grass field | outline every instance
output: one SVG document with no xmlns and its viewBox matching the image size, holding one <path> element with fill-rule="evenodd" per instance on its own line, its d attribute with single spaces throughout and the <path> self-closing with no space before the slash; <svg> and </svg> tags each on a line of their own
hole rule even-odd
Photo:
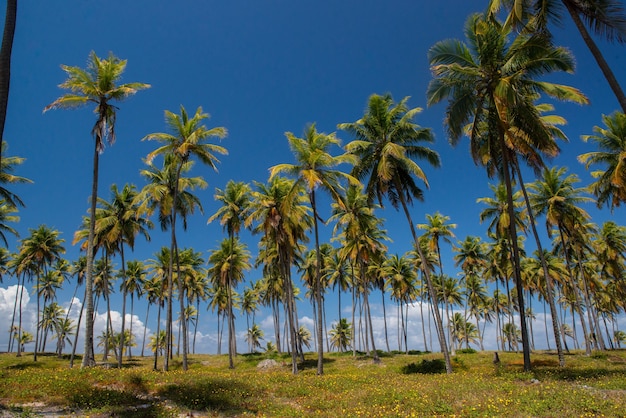
<svg viewBox="0 0 626 418">
<path fill-rule="evenodd" d="M 381 363 L 374 363 L 369 357 L 349 354 L 325 353 L 325 375 L 317 377 L 315 353 L 308 354 L 299 374 L 292 376 L 288 357 L 273 356 L 279 366 L 265 370 L 257 369 L 258 362 L 268 357 L 263 354 L 237 356 L 235 370 L 228 369 L 228 356 L 191 355 L 188 372 L 181 371 L 179 359 L 173 358 L 169 372 L 152 371 L 152 358 L 137 358 L 125 361 L 121 369 L 104 365 L 88 369 L 68 368 L 69 360 L 43 354 L 35 364 L 29 355 L 18 358 L 13 354 L 0 354 L 0 416 L 10 416 L 173 417 L 179 416 L 228 417 L 262 416 L 269 417 L 404 417 L 449 416 L 472 417 L 571 417 L 626 416 L 626 351 L 618 350 L 586 356 L 580 353 L 566 355 L 566 368 L 559 368 L 556 355 L 548 353 L 532 353 L 533 372 L 522 372 L 522 354 L 500 353 L 500 366 L 493 365 L 493 353 L 458 353 L 454 358 L 454 374 L 439 373 L 442 361 L 437 353 L 381 355 Z"/>
</svg>

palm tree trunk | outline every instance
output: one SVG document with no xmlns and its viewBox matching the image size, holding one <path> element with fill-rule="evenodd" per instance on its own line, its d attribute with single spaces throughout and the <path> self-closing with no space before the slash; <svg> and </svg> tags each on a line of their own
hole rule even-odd
<svg viewBox="0 0 626 418">
<path fill-rule="evenodd" d="M 19 274 L 18 277 L 18 287 L 16 288 L 16 292 L 13 310 L 13 312 L 11 324 L 9 331 L 9 342 L 7 348 L 7 352 L 12 352 L 12 344 L 13 344 L 15 340 L 14 335 L 14 330 L 15 320 L 17 312 L 18 302 L 18 297 L 20 297 L 20 293 L 18 290 L 20 289 L 19 282 Z"/>
<path fill-rule="evenodd" d="M 8 0 L 6 8 L 5 21 L 3 36 L 0 52 L 0 163 L 1 165 L 3 136 L 6 118 L 9 94 L 11 59 L 12 49 L 16 24 L 17 4 L 17 0 Z"/>
<path fill-rule="evenodd" d="M 445 333 L 441 316 L 438 305 L 437 296 L 435 292 L 431 277 L 427 267 L 427 261 L 422 251 L 408 207 L 403 194 L 399 191 L 398 196 L 401 203 L 413 237 L 414 243 L 422 264 L 422 270 L 423 274 L 426 279 L 427 286 L 431 301 L 432 308 L 435 316 L 435 323 L 438 337 L 442 353 L 443 353 L 446 366 L 446 370 L 448 374 L 452 373 L 452 369 L 451 360 L 445 337 Z M 396 190 L 402 190 L 402 187 L 396 184 Z"/>
<path fill-rule="evenodd" d="M 520 319 L 520 325 L 522 337 L 522 341 L 524 365 L 524 371 L 531 371 L 530 349 L 529 338 L 525 315 L 525 308 L 523 290 L 523 285 L 521 275 L 520 259 L 514 209 L 511 173 L 509 165 L 509 150 L 505 142 L 502 127 L 499 127 L 499 139 L 502 156 L 503 173 L 507 192 L 507 208 L 510 220 L 509 225 L 509 231 L 510 239 L 513 251 L 513 270 L 518 300 Z"/>
<path fill-rule="evenodd" d="M 118 368 L 122 367 L 123 354 L 124 346 L 125 341 L 124 340 L 126 305 L 127 293 L 126 287 L 124 286 L 123 296 L 121 326 L 118 357 Z M 124 245 L 122 240 L 120 247 L 121 265 L 122 280 L 126 281 L 125 259 L 124 256 Z"/>
<path fill-rule="evenodd" d="M 145 342 L 147 329 L 147 326 L 149 314 L 150 305 L 151 305 L 149 298 L 148 301 L 146 313 L 146 318 L 144 324 L 144 328 L 142 344 L 141 357 L 145 356 L 144 355 Z"/>
<path fill-rule="evenodd" d="M 154 358 L 153 369 L 154 371 L 158 370 L 158 355 L 160 348 L 160 326 L 161 310 L 162 304 L 160 300 L 158 302 L 157 326 L 155 337 Z M 167 336 L 166 339 L 165 344 L 167 348 L 168 341 L 167 343 Z"/>
<path fill-rule="evenodd" d="M 561 1 L 566 7 L 572 19 L 588 48 L 599 66 L 609 85 L 616 97 L 622 109 L 622 112 L 626 112 L 626 96 L 609 66 L 596 44 L 591 37 L 579 16 L 575 11 L 569 1 Z"/>
<path fill-rule="evenodd" d="M 83 304 L 86 305 L 86 312 L 84 353 L 81 365 L 81 368 L 90 367 L 95 365 L 94 348 L 94 328 L 93 281 L 94 238 L 95 240 L 95 216 L 97 203 L 99 158 L 98 141 L 94 141 L 93 172 L 90 213 L 90 224 L 89 228 L 86 266 L 85 281 L 85 300 Z"/>
<path fill-rule="evenodd" d="M 558 321 L 558 314 L 556 308 L 552 279 L 549 272 L 541 243 L 536 227 L 535 219 L 525 185 L 522 178 L 521 170 L 518 163 L 514 163 L 520 185 L 525 201 L 529 217 L 529 221 L 536 245 L 543 271 L 546 289 L 546 299 L 549 305 L 552 321 L 552 325 L 560 368 L 565 366 L 565 359 L 561 343 L 560 325 Z M 549 342 L 548 347 L 549 350 Z"/>
<path fill-rule="evenodd" d="M 384 327 L 385 339 L 387 351 L 389 353 L 391 352 L 389 344 L 387 325 L 386 311 L 385 300 L 385 293 L 383 288 L 381 286 L 381 295 L 383 311 L 383 319 Z"/>
<path fill-rule="evenodd" d="M 77 345 L 79 334 L 81 321 L 83 316 L 84 308 L 84 304 L 81 304 L 81 308 L 79 313 L 79 317 L 77 323 L 76 332 L 74 340 L 74 343 L 72 347 L 72 352 L 70 358 L 70 363 L 69 367 L 71 368 L 73 367 L 74 359 L 77 347 Z M 85 294 L 83 300 L 87 299 L 86 298 L 86 291 L 85 289 Z"/>
<path fill-rule="evenodd" d="M 39 339 L 40 329 L 40 296 L 39 294 L 41 269 L 40 267 L 37 277 L 36 285 L 37 301 L 36 329 L 35 338 L 35 344 L 33 356 L 33 361 L 37 362 L 37 352 Z"/>
<path fill-rule="evenodd" d="M 323 338 L 322 309 L 321 284 L 321 262 L 322 264 L 319 241 L 319 232 L 317 208 L 316 207 L 315 190 L 310 190 L 310 200 L 313 212 L 314 227 L 315 243 L 317 263 L 316 264 L 316 271 L 314 287 L 315 295 L 317 306 L 318 319 L 317 334 L 318 345 L 317 346 L 318 355 L 317 374 L 319 375 L 323 375 Z"/>
<path fill-rule="evenodd" d="M 572 269 L 570 258 L 567 249 L 563 229 L 560 223 L 557 225 L 561 241 L 562 249 L 565 258 L 566 264 L 566 268 L 570 277 L 571 284 L 573 293 L 575 297 L 575 306 L 580 318 L 584 336 L 586 351 L 586 355 L 591 355 L 592 350 L 591 348 L 589 335 L 585 324 L 584 317 L 579 299 L 578 290 L 578 286 L 574 283 L 575 279 Z"/>
</svg>

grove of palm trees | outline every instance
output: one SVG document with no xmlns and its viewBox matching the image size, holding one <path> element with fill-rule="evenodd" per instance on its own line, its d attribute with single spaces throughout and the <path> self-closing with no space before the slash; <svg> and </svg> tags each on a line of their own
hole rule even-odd
<svg viewBox="0 0 626 418">
<path fill-rule="evenodd" d="M 328 38 L 307 33 L 297 21 L 313 6 L 347 18 L 346 5 L 284 6 L 290 17 L 240 16 L 245 22 L 272 22 L 249 30 L 267 35 L 263 46 L 239 24 L 229 32 L 230 8 L 198 20 L 177 21 L 160 1 L 148 14 L 170 18 L 186 34 L 215 29 L 222 37 L 186 37 L 179 48 L 166 48 L 168 25 L 153 25 L 155 42 L 129 29 L 135 24 L 151 25 L 144 15 L 132 24 L 104 9 L 99 18 L 112 18 L 111 46 L 91 32 L 70 36 L 62 28 L 58 42 L 94 43 L 59 56 L 54 68 L 28 63 L 26 56 L 38 57 L 38 41 L 25 30 L 42 16 L 29 4 L 17 10 L 10 90 L 2 140 L 0 171 L 0 350 L 38 362 L 51 353 L 82 369 L 109 363 L 121 369 L 140 359 L 155 370 L 190 369 L 190 355 L 226 354 L 228 370 L 245 364 L 244 353 L 276 353 L 294 376 L 311 368 L 323 376 L 330 356 L 344 353 L 379 364 L 392 354 L 434 353 L 449 375 L 462 369 L 457 353 L 505 353 L 530 373 L 535 355 L 554 354 L 560 369 L 569 367 L 568 354 L 595 355 L 620 350 L 626 341 L 626 120 L 619 68 L 611 68 L 612 54 L 603 60 L 601 50 L 624 57 L 626 10 L 620 1 L 527 1 L 487 1 L 480 7 L 464 4 L 450 19 L 459 24 L 453 28 L 440 13 L 417 44 L 403 38 L 420 25 L 395 27 L 395 17 L 407 14 L 401 1 L 367 9 L 359 24 L 346 23 Z M 309 43 L 319 52 L 335 48 L 338 63 L 304 53 Z M 40 72 L 48 83 L 30 101 L 26 100 Z M 376 13 L 389 43 L 376 45 Z M 414 74 L 384 72 L 409 60 Z M 333 73 L 342 71 L 353 83 L 334 82 Z M 349 43 L 360 29 L 368 42 Z M 0 83 L 9 72 L 0 55 Z M 253 47 L 237 50 L 237 35 Z M 587 46 L 600 67 L 588 65 Z M 292 58 L 305 67 L 283 65 Z M 561 35 L 581 31 L 582 39 Z M 237 84 L 259 89 L 240 91 Z M 278 133 L 265 128 L 270 121 Z"/>
</svg>

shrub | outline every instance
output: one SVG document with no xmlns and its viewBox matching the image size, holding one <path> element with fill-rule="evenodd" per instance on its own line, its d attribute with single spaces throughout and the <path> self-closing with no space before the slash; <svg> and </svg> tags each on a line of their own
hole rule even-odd
<svg viewBox="0 0 626 418">
<path fill-rule="evenodd" d="M 427 374 L 435 374 L 444 373 L 446 370 L 445 362 L 441 359 L 436 359 L 430 360 L 424 359 L 421 363 L 417 364 L 415 363 L 411 363 L 402 367 L 401 372 L 404 374 L 412 374 L 416 373 Z"/>
</svg>

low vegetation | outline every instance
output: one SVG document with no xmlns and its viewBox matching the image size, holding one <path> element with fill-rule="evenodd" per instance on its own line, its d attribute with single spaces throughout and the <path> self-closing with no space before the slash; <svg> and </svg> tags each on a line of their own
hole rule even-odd
<svg viewBox="0 0 626 418">
<path fill-rule="evenodd" d="M 235 369 L 229 369 L 228 356 L 190 355 L 188 372 L 182 371 L 180 359 L 174 358 L 167 373 L 152 370 L 152 359 L 147 357 L 125 360 L 122 368 L 107 364 L 85 369 L 69 368 L 67 359 L 59 359 L 54 355 L 41 355 L 36 363 L 31 356 L 0 355 L 0 416 L 97 416 L 171 417 L 182 416 L 231 417 L 256 416 L 278 417 L 309 416 L 375 417 L 448 416 L 478 417 L 487 416 L 623 416 L 626 409 L 626 351 L 616 350 L 603 355 L 586 356 L 580 352 L 567 355 L 567 367 L 559 368 L 556 354 L 533 352 L 531 372 L 523 372 L 523 355 L 515 353 L 499 353 L 500 362 L 495 365 L 493 352 L 458 353 L 453 358 L 454 374 L 446 375 L 440 353 L 395 354 L 380 353 L 377 362 L 364 355 L 330 353 L 325 356 L 325 375 L 316 376 L 316 353 L 308 353 L 298 375 L 292 375 L 289 356 L 272 355 L 277 367 L 258 370 L 257 365 L 269 356 L 265 354 L 242 355 L 235 358 Z"/>
</svg>

